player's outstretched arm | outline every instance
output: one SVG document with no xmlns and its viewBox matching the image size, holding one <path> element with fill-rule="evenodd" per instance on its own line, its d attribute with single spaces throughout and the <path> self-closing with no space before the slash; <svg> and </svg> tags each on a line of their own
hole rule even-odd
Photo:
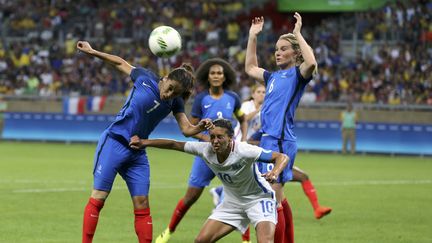
<svg viewBox="0 0 432 243">
<path fill-rule="evenodd" d="M 252 21 L 249 33 L 249 37 L 248 39 L 246 52 L 245 63 L 245 70 L 247 74 L 251 77 L 260 81 L 261 82 L 265 81 L 263 75 L 265 70 L 259 67 L 258 66 L 257 56 L 256 52 L 257 44 L 257 36 L 262 30 L 264 23 L 264 19 L 261 15 L 261 17 L 255 17 Z"/>
<path fill-rule="evenodd" d="M 132 70 L 134 67 L 120 57 L 106 53 L 98 51 L 92 48 L 88 41 L 78 41 L 77 44 L 77 49 L 89 55 L 94 56 L 103 60 L 113 65 L 120 71 L 128 75 L 130 75 Z"/>
<path fill-rule="evenodd" d="M 303 37 L 301 33 L 302 21 L 302 19 L 299 13 L 295 12 L 294 18 L 296 19 L 296 23 L 293 32 L 299 44 L 299 45 L 304 61 L 299 67 L 302 77 L 307 79 L 311 77 L 313 73 L 317 66 L 317 63 L 314 55 L 313 50 L 307 43 Z"/>
<path fill-rule="evenodd" d="M 202 133 L 198 133 L 198 134 L 191 136 L 201 141 L 208 142 L 210 142 L 210 137 L 207 135 Z"/>
<path fill-rule="evenodd" d="M 203 131 L 208 130 L 213 128 L 214 126 L 210 119 L 203 119 L 199 121 L 196 125 L 192 125 L 189 120 L 185 114 L 186 113 L 177 113 L 174 115 L 176 119 L 180 129 L 182 131 L 183 135 L 187 137 L 195 135 Z"/>
<path fill-rule="evenodd" d="M 279 175 L 284 169 L 287 166 L 288 162 L 289 159 L 287 155 L 280 153 L 276 152 L 272 152 L 271 162 L 275 164 L 272 170 L 266 173 L 262 174 L 262 175 L 267 181 L 271 182 L 271 183 L 276 181 Z"/>
<path fill-rule="evenodd" d="M 141 139 L 137 136 L 136 135 L 132 137 L 131 137 L 129 145 L 132 149 L 143 149 L 146 147 L 154 147 L 164 149 L 176 150 L 184 152 L 184 150 L 185 142 L 175 141 L 176 140 L 162 139 Z"/>
</svg>

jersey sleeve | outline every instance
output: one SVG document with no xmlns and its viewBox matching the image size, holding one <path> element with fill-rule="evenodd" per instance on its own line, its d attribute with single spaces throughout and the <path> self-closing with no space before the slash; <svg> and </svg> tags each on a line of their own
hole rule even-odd
<svg viewBox="0 0 432 243">
<path fill-rule="evenodd" d="M 258 160 L 264 162 L 270 163 L 272 160 L 272 153 L 274 153 L 270 150 L 264 150 L 264 148 L 259 156 Z"/>
<path fill-rule="evenodd" d="M 204 149 L 205 150 L 209 143 L 205 142 L 201 142 L 189 141 L 185 143 L 184 150 L 187 153 L 200 156 L 202 157 L 203 153 Z"/>
<path fill-rule="evenodd" d="M 263 74 L 263 75 L 265 86 L 267 86 L 268 82 L 269 79 L 272 73 L 266 70 L 265 70 Z"/>
<path fill-rule="evenodd" d="M 143 77 L 147 82 L 150 80 L 158 80 L 158 78 L 153 72 L 148 69 L 147 69 L 140 67 L 136 67 L 138 68 L 133 68 L 130 75 L 131 78 L 134 83 L 140 78 L 138 77 Z"/>
<path fill-rule="evenodd" d="M 195 97 L 192 107 L 191 114 L 192 117 L 200 118 L 200 120 L 203 116 L 202 109 L 202 102 L 204 95 L 204 93 L 201 93 Z"/>
<path fill-rule="evenodd" d="M 300 82 L 301 83 L 305 85 L 311 81 L 312 80 L 312 76 L 307 79 L 306 79 L 302 76 L 300 71 L 299 66 L 296 66 L 296 75 L 298 79 Z"/>
<path fill-rule="evenodd" d="M 184 100 L 182 98 L 178 97 L 173 100 L 172 109 L 172 113 L 175 114 L 180 113 L 184 113 L 185 111 L 184 104 Z"/>
<path fill-rule="evenodd" d="M 252 112 L 252 110 L 251 101 L 246 101 L 242 103 L 240 110 L 246 115 L 247 115 Z"/>
<path fill-rule="evenodd" d="M 257 161 L 259 158 L 263 150 L 262 148 L 254 145 L 248 144 L 244 142 L 242 142 L 241 144 L 240 142 L 241 149 L 243 156 L 244 156 L 254 161 Z"/>
<path fill-rule="evenodd" d="M 235 98 L 234 111 L 242 110 L 241 109 L 241 103 L 240 98 L 235 92 L 234 95 L 235 93 L 234 100 Z"/>
</svg>

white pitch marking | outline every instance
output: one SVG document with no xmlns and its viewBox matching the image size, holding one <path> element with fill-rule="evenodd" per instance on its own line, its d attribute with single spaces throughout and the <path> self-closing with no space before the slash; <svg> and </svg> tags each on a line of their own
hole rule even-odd
<svg viewBox="0 0 432 243">
<path fill-rule="evenodd" d="M 315 185 L 324 186 L 343 186 L 366 185 L 402 185 L 425 184 L 432 184 L 432 180 L 382 180 L 380 181 L 374 180 L 370 181 L 351 181 L 329 182 L 322 182 L 314 183 Z M 40 193 L 63 192 L 86 191 L 90 191 L 92 188 L 69 188 L 39 188 L 21 189 L 13 190 L 12 193 Z M 151 186 L 152 189 L 174 189 L 187 188 L 187 184 L 179 184 L 157 183 L 153 183 Z M 125 190 L 128 188 L 125 186 L 113 187 L 113 190 Z"/>
<path fill-rule="evenodd" d="M 362 185 L 403 185 L 424 184 L 432 184 L 432 180 L 372 180 L 368 181 L 347 181 L 333 182 L 329 182 L 313 183 L 322 186 L 341 186 Z"/>
</svg>

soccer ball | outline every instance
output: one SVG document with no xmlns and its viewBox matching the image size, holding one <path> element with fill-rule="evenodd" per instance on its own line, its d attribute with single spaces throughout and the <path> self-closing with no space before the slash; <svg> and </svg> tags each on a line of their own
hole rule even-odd
<svg viewBox="0 0 432 243">
<path fill-rule="evenodd" d="M 180 51 L 182 46 L 180 34 L 173 28 L 168 26 L 159 26 L 152 31 L 149 38 L 149 47 L 152 53 L 157 56 L 166 58 L 172 56 L 176 54 Z"/>
</svg>

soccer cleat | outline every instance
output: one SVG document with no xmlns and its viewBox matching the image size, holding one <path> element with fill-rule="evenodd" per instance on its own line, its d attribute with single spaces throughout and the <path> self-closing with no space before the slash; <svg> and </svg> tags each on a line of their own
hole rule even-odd
<svg viewBox="0 0 432 243">
<path fill-rule="evenodd" d="M 170 238 L 172 233 L 170 231 L 168 227 L 166 230 L 165 230 L 156 238 L 155 243 L 166 243 L 168 242 Z"/>
<path fill-rule="evenodd" d="M 253 243 L 250 241 L 242 241 L 242 243 Z"/>
<path fill-rule="evenodd" d="M 215 206 L 216 206 L 221 203 L 222 188 L 220 187 L 214 187 L 209 190 L 209 191 L 212 196 L 213 200 L 214 207 Z"/>
<path fill-rule="evenodd" d="M 318 219 L 319 219 L 331 213 L 332 209 L 332 208 L 327 207 L 323 207 L 321 206 L 317 208 L 314 213 L 315 214 L 315 218 Z"/>
</svg>

